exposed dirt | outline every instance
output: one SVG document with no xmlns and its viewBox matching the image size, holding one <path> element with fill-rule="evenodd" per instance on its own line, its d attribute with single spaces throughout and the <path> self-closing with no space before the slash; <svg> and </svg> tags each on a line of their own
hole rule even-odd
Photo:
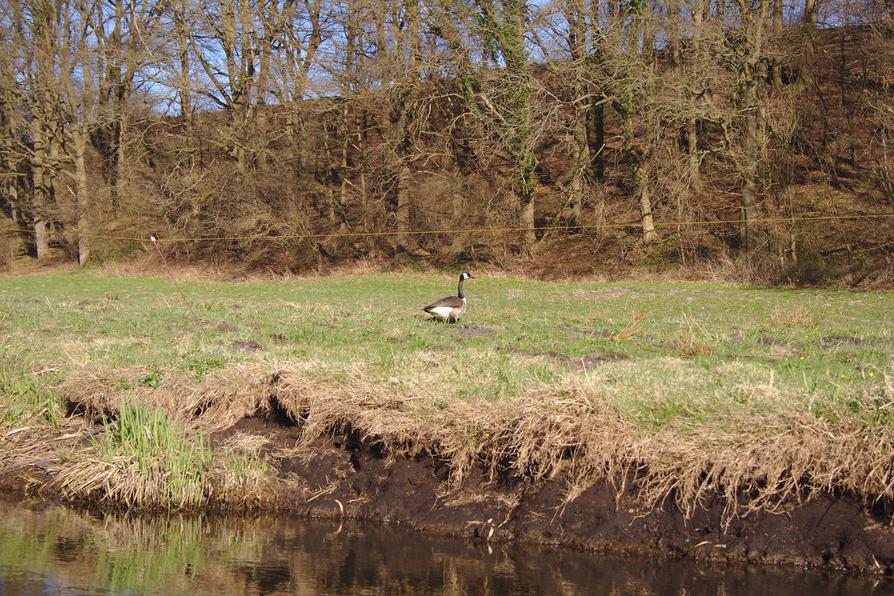
<svg viewBox="0 0 894 596">
<path fill-rule="evenodd" d="M 464 324 L 452 330 L 453 335 L 463 337 L 486 337 L 495 335 L 496 331 L 494 329 L 476 326 L 471 324 Z"/>
<path fill-rule="evenodd" d="M 837 346 L 845 344 L 862 345 L 866 343 L 866 338 L 846 335 L 834 335 L 832 336 L 824 336 L 821 340 L 822 346 Z"/>
<path fill-rule="evenodd" d="M 603 363 L 624 360 L 629 357 L 620 353 L 610 352 L 580 356 L 570 356 L 555 352 L 535 352 L 518 349 L 511 349 L 510 352 L 532 357 L 543 357 L 553 361 L 572 370 L 582 372 L 596 367 Z"/>
<path fill-rule="evenodd" d="M 627 359 L 626 355 L 615 353 L 609 353 L 598 355 L 590 355 L 579 357 L 573 357 L 558 353 L 552 352 L 548 352 L 543 355 L 572 370 L 583 371 L 593 368 L 603 363 Z"/>
<path fill-rule="evenodd" d="M 259 343 L 255 341 L 251 340 L 240 340 L 233 343 L 233 347 L 238 350 L 244 352 L 252 352 L 260 350 L 263 346 Z"/>
<path fill-rule="evenodd" d="M 791 342 L 781 339 L 769 336 L 761 336 L 757 338 L 758 343 L 768 346 L 788 346 Z"/>
<path fill-rule="evenodd" d="M 520 540 L 568 546 L 586 550 L 743 562 L 807 566 L 890 575 L 894 569 L 894 535 L 890 507 L 876 505 L 873 510 L 851 496 L 825 494 L 777 514 L 762 512 L 722 524 L 724 504 L 720 498 L 708 498 L 688 521 L 671 500 L 650 511 L 644 511 L 636 496 L 637 480 L 631 473 L 620 492 L 609 482 L 597 483 L 563 506 L 566 485 L 562 477 L 535 484 L 507 472 L 497 482 L 488 482 L 482 469 L 473 470 L 460 487 L 450 489 L 449 468 L 425 452 L 412 457 L 392 456 L 373 438 L 365 438 L 348 428 L 326 440 L 295 448 L 301 436 L 301 425 L 273 407 L 265 418 L 247 418 L 212 437 L 216 444 L 242 432 L 267 437 L 264 452 L 274 464 L 281 482 L 276 507 L 302 515 L 318 517 L 347 517 L 380 521 L 482 541 Z"/>
</svg>

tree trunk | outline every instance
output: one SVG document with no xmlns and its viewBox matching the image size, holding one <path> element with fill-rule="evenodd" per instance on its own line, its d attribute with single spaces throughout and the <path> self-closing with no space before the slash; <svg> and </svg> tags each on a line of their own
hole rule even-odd
<svg viewBox="0 0 894 596">
<path fill-rule="evenodd" d="M 815 50 L 815 37 L 817 32 L 818 14 L 818 5 L 816 0 L 805 0 L 803 16 L 803 29 L 804 39 L 803 52 L 800 62 L 800 68 L 797 81 L 798 88 L 802 90 L 812 87 L 814 83 Z"/>
<path fill-rule="evenodd" d="M 591 163 L 587 130 L 589 105 L 586 100 L 587 88 L 585 73 L 587 67 L 586 54 L 586 22 L 582 2 L 576 2 L 569 6 L 567 18 L 569 22 L 569 44 L 574 65 L 575 85 L 575 114 L 573 133 L 574 142 L 572 151 L 573 167 L 570 189 L 570 200 L 572 214 L 570 224 L 577 227 L 581 224 L 583 202 L 586 189 L 586 173 Z"/>
<path fill-rule="evenodd" d="M 744 249 L 752 248 L 754 237 L 753 225 L 756 191 L 755 178 L 756 174 L 755 169 L 758 159 L 759 142 L 758 133 L 758 120 L 759 110 L 757 94 L 757 83 L 752 75 L 745 81 L 745 90 L 743 95 L 744 107 L 744 139 L 743 148 L 745 156 L 741 196 L 742 218 L 741 243 Z"/>
<path fill-rule="evenodd" d="M 112 143 L 109 154 L 104 160 L 106 179 L 109 186 L 111 207 L 116 210 L 124 193 L 123 185 L 124 179 L 120 172 L 124 161 L 124 130 L 126 123 L 126 116 L 122 107 L 114 108 L 121 111 L 113 115 L 114 121 L 110 126 L 110 135 Z"/>
<path fill-rule="evenodd" d="M 8 204 L 13 226 L 16 230 L 21 229 L 20 214 L 22 208 L 20 195 L 23 183 L 23 177 L 20 173 L 21 155 L 17 141 L 16 134 L 17 127 L 21 120 L 17 113 L 13 91 L 10 87 L 3 85 L 0 89 L 0 170 L 6 175 L 0 175 L 0 201 L 4 201 Z M 15 247 L 19 242 L 19 236 L 21 232 L 10 231 L 4 235 L 9 256 L 8 262 L 10 269 L 15 255 Z"/>
<path fill-rule="evenodd" d="M 686 136 L 689 165 L 688 164 L 690 188 L 697 193 L 701 191 L 703 186 L 700 171 L 700 158 L 698 148 L 697 119 L 692 116 L 687 124 Z"/>
<path fill-rule="evenodd" d="M 644 4 L 645 8 L 642 14 L 642 54 L 648 63 L 655 67 L 655 58 L 656 40 L 654 6 L 655 0 L 647 0 Z"/>
<path fill-rule="evenodd" d="M 643 236 L 643 241 L 648 244 L 658 240 L 658 236 L 654 224 L 651 202 L 651 195 L 649 183 L 649 174 L 648 165 L 644 163 L 637 163 L 634 167 L 634 175 L 636 191 L 639 197 L 641 216 L 641 221 Z"/>
<path fill-rule="evenodd" d="M 754 232 L 753 227 L 755 204 L 755 185 L 752 176 L 746 176 L 743 185 L 741 193 L 741 209 L 742 217 L 741 244 L 743 248 L 750 249 L 754 244 Z"/>
<path fill-rule="evenodd" d="M 818 5 L 817 0 L 805 0 L 805 5 L 803 19 L 805 24 L 810 30 L 815 31 L 818 23 Z"/>
<path fill-rule="evenodd" d="M 464 209 L 465 182 L 461 170 L 457 168 L 450 169 L 451 209 L 452 213 L 451 222 L 451 226 L 454 230 L 458 230 L 467 227 Z M 449 250 L 449 255 L 451 259 L 456 259 L 465 251 L 467 239 L 466 234 L 454 231 Z"/>
<path fill-rule="evenodd" d="M 587 120 L 588 150 L 591 162 L 591 170 L 593 179 L 600 185 L 604 181 L 605 173 L 604 147 L 605 141 L 605 118 L 604 99 L 597 89 L 589 89 L 591 96 Z M 602 60 L 603 45 L 602 38 L 604 34 L 601 28 L 599 7 L 601 3 L 597 0 L 591 0 L 590 9 L 590 39 L 588 68 L 596 68 Z"/>
<path fill-rule="evenodd" d="M 499 117 L 490 119 L 492 124 L 499 131 L 506 148 L 512 157 L 515 181 L 514 190 L 519 211 L 519 227 L 525 229 L 523 240 L 528 250 L 537 239 L 533 229 L 534 215 L 534 190 L 537 181 L 536 170 L 538 164 L 533 145 L 534 141 L 532 128 L 533 114 L 531 98 L 534 83 L 525 35 L 529 13 L 526 0 L 501 0 L 498 16 L 496 3 L 477 3 L 481 9 L 481 32 L 493 47 L 498 47 L 505 63 L 503 84 L 510 93 L 504 93 L 496 109 Z"/>
<path fill-rule="evenodd" d="M 680 15 L 681 13 L 680 0 L 669 0 L 668 31 L 668 42 L 670 46 L 671 56 L 673 65 L 679 65 L 681 61 L 680 26 Z M 697 26 L 695 31 L 693 31 L 693 35 L 698 35 Z"/>
<path fill-rule="evenodd" d="M 739 108 L 743 116 L 742 128 L 741 155 L 737 160 L 742 179 L 741 198 L 742 225 L 741 232 L 741 246 L 747 250 L 754 246 L 755 236 L 754 224 L 756 205 L 758 165 L 761 157 L 762 140 L 759 136 L 759 129 L 762 107 L 759 97 L 758 85 L 766 82 L 769 74 L 766 69 L 766 56 L 763 51 L 764 36 L 770 26 L 770 0 L 761 0 L 760 6 L 754 7 L 743 0 L 739 0 L 740 13 L 747 17 L 744 24 L 747 54 L 744 60 L 740 63 L 738 75 L 741 87 Z"/>
<path fill-rule="evenodd" d="M 89 220 L 88 210 L 89 206 L 89 200 L 85 159 L 85 152 L 87 140 L 87 132 L 83 130 L 77 130 L 74 136 L 75 164 L 76 199 L 78 245 L 78 263 L 81 268 L 86 264 L 90 253 L 88 232 Z"/>
<path fill-rule="evenodd" d="M 688 120 L 686 127 L 686 140 L 688 155 L 689 187 L 697 193 L 702 191 L 702 183 L 700 171 L 700 157 L 698 151 L 698 119 L 693 115 Z M 692 49 L 697 60 L 701 49 L 701 38 L 705 0 L 696 0 L 693 12 L 693 28 Z M 690 94 L 690 101 L 694 103 L 700 100 Z M 695 104 L 690 108 L 695 111 Z"/>
<path fill-rule="evenodd" d="M 521 226 L 524 230 L 523 235 L 525 247 L 529 251 L 536 241 L 535 221 L 534 212 L 534 201 L 532 196 L 526 199 L 520 197 L 521 209 L 521 215 L 520 222 Z"/>
<path fill-rule="evenodd" d="M 398 190 L 396 219 L 397 223 L 397 245 L 402 250 L 408 249 L 408 238 L 407 231 L 409 230 L 410 218 L 410 210 L 412 177 L 409 166 L 405 162 L 400 165 L 398 175 Z"/>
<path fill-rule="evenodd" d="M 36 254 L 38 261 L 45 259 L 49 254 L 47 221 L 42 216 L 35 214 L 33 225 L 34 235 L 34 239 Z"/>
<path fill-rule="evenodd" d="M 182 0 L 174 12 L 173 18 L 175 26 L 175 32 L 177 40 L 178 69 L 177 93 L 179 102 L 180 116 L 184 131 L 184 143 L 190 171 L 196 166 L 196 149 L 193 131 L 193 115 L 190 70 L 189 41 L 189 33 L 187 21 L 186 2 Z"/>
<path fill-rule="evenodd" d="M 50 143 L 44 128 L 36 118 L 32 124 L 33 152 L 31 162 L 31 174 L 33 182 L 31 207 L 34 236 L 34 247 L 38 261 L 45 259 L 49 253 L 47 219 L 49 208 L 53 200 L 53 185 L 49 162 L 50 158 Z"/>
<path fill-rule="evenodd" d="M 594 179 L 599 182 L 604 181 L 605 175 L 605 154 L 604 150 L 605 142 L 605 108 L 601 98 L 594 98 L 590 106 L 588 124 L 589 153 L 591 161 L 591 170 Z"/>
<path fill-rule="evenodd" d="M 571 225 L 577 226 L 581 225 L 582 219 L 583 202 L 586 185 L 586 172 L 590 162 L 589 148 L 587 140 L 586 119 L 587 106 L 581 102 L 576 110 L 575 130 L 574 134 L 575 140 L 573 152 L 574 169 L 572 173 L 571 188 L 571 206 L 572 212 Z"/>
<path fill-rule="evenodd" d="M 776 44 L 780 43 L 783 30 L 783 0 L 774 0 L 773 5 L 773 32 L 776 37 Z M 782 85 L 782 66 L 781 62 L 778 58 L 773 60 L 771 75 L 771 83 L 773 87 L 779 89 Z"/>
</svg>

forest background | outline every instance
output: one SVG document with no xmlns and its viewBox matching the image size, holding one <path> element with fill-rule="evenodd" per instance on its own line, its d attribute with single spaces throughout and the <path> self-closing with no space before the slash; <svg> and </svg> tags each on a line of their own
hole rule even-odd
<svg viewBox="0 0 894 596">
<path fill-rule="evenodd" d="M 450 266 L 467 261 L 544 277 L 662 273 L 760 283 L 885 287 L 894 283 L 894 7 L 891 0 L 363 0 L 2 0 L 0 9 L 0 266 L 12 267 L 23 260 L 105 262 L 163 254 L 170 260 L 275 272 L 324 271 L 358 261 L 397 267 Z"/>
</svg>

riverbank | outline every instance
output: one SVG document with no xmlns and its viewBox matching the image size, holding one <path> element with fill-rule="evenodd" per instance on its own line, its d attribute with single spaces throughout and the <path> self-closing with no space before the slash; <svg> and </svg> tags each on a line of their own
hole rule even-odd
<svg viewBox="0 0 894 596">
<path fill-rule="evenodd" d="M 588 549 L 813 566 L 885 574 L 894 562 L 894 532 L 891 527 L 894 429 L 891 365 L 893 295 L 886 293 L 758 290 L 715 284 L 673 283 L 550 283 L 488 278 L 467 283 L 470 309 L 460 326 L 431 324 L 415 314 L 420 306 L 450 291 L 451 282 L 422 275 L 381 275 L 237 283 L 71 273 L 3 279 L 0 289 L 2 355 L 0 435 L 9 447 L 0 457 L 4 487 L 56 498 L 148 509 L 280 509 L 305 515 L 373 519 L 488 541 L 531 540 Z"/>
</svg>

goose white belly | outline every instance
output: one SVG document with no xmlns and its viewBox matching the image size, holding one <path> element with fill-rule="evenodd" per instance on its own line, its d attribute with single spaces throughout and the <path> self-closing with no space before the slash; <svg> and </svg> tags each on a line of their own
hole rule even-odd
<svg viewBox="0 0 894 596">
<path fill-rule="evenodd" d="M 443 320 L 447 320 L 451 315 L 455 309 L 448 306 L 439 306 L 441 307 L 436 307 L 429 310 L 430 313 L 439 319 Z"/>
</svg>

